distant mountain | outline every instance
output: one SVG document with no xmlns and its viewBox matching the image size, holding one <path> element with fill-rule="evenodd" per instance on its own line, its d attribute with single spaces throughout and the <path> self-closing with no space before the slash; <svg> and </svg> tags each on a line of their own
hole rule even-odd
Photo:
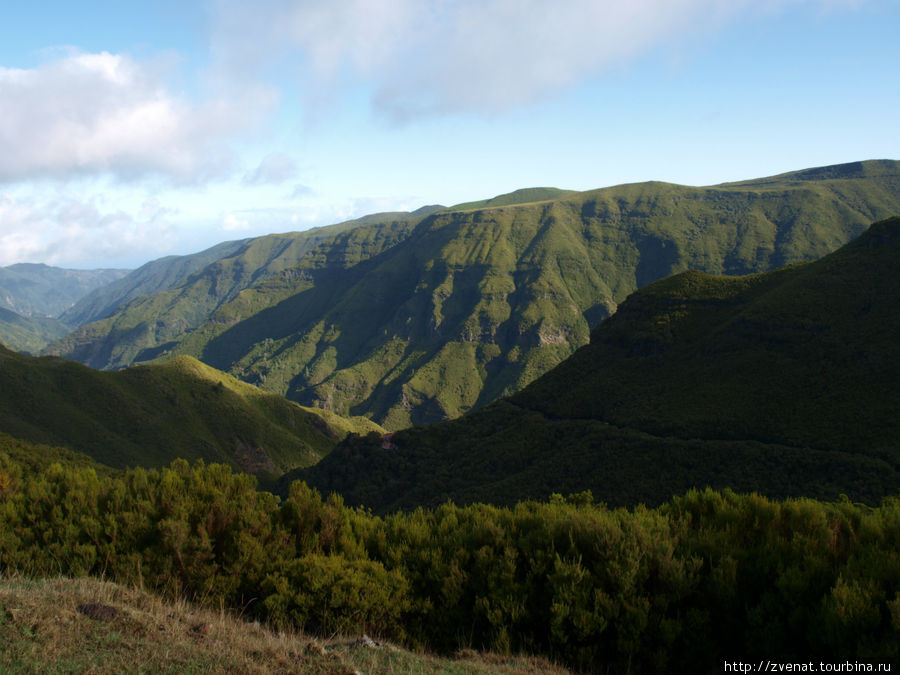
<svg viewBox="0 0 900 675">
<path fill-rule="evenodd" d="M 309 253 L 341 232 L 366 225 L 370 220 L 397 219 L 410 214 L 375 214 L 332 226 L 279 235 L 271 235 L 223 244 L 193 256 L 155 261 L 146 265 L 116 286 L 88 298 L 67 316 L 68 320 L 81 322 L 96 317 L 105 317 L 87 324 L 50 348 L 47 353 L 63 355 L 96 368 L 118 368 L 151 359 L 171 348 L 187 332 L 201 324 L 219 307 L 235 299 L 242 290 L 292 268 Z M 388 233 L 387 245 L 394 243 Z"/>
<path fill-rule="evenodd" d="M 380 431 L 368 420 L 344 420 L 323 411 L 312 411 L 238 381 L 189 357 L 182 357 L 161 365 L 137 367 L 117 372 L 99 372 L 70 361 L 51 357 L 33 358 L 0 347 L 0 432 L 27 442 L 67 448 L 84 454 L 101 463 L 116 468 L 131 466 L 160 467 L 177 458 L 222 462 L 248 472 L 271 476 L 318 461 L 347 432 Z"/>
<path fill-rule="evenodd" d="M 69 332 L 68 327 L 56 319 L 40 317 L 25 317 L 5 308 L 0 307 L 0 343 L 14 350 L 34 354 L 38 354 L 51 341 L 62 337 Z"/>
<path fill-rule="evenodd" d="M 128 274 L 130 270 L 112 269 L 86 270 L 65 269 L 39 264 L 22 263 L 0 268 L 0 308 L 9 309 L 26 318 L 45 317 L 57 317 L 83 297 L 94 290 L 121 278 Z"/>
<path fill-rule="evenodd" d="M 140 296 L 164 291 L 181 282 L 189 276 L 211 263 L 232 254 L 244 244 L 246 240 L 222 242 L 199 253 L 181 256 L 169 256 L 149 262 L 121 278 L 95 290 L 83 297 L 59 317 L 69 325 L 75 327 L 104 318 L 128 302 Z"/>
<path fill-rule="evenodd" d="M 104 321 L 88 325 L 56 344 L 53 351 L 101 369 L 187 353 L 249 382 L 302 403 L 345 414 L 365 415 L 392 429 L 455 417 L 519 390 L 588 342 L 591 328 L 610 315 L 631 291 L 685 268 L 730 275 L 755 273 L 824 256 L 864 231 L 869 222 L 900 213 L 900 163 L 886 159 L 808 170 L 736 184 L 697 188 L 653 182 L 576 193 L 543 188 L 520 191 L 484 202 L 414 214 L 377 216 L 318 241 L 282 267 L 255 275 L 267 256 L 251 255 L 265 240 L 250 240 L 244 253 L 218 261 L 170 291 L 135 300 Z"/>
<path fill-rule="evenodd" d="M 349 439 L 315 467 L 288 476 L 302 478 L 325 493 L 337 490 L 352 504 L 361 503 L 380 511 L 453 500 L 511 503 L 522 499 L 591 489 L 598 500 L 614 505 L 661 502 L 692 487 L 733 488 L 776 496 L 801 495 L 832 499 L 842 493 L 871 504 L 900 489 L 900 235 L 900 217 L 877 223 L 858 239 L 818 261 L 767 273 L 730 278 L 689 271 L 656 282 L 630 296 L 615 315 L 594 329 L 590 343 L 521 392 L 455 421 L 397 432 L 386 450 L 379 438 Z"/>
</svg>

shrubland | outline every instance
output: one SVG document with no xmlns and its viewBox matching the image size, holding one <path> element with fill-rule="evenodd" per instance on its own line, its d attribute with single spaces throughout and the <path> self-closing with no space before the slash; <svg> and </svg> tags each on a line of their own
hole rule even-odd
<svg viewBox="0 0 900 675">
<path fill-rule="evenodd" d="M 665 672 L 691 662 L 701 672 L 718 672 L 722 661 L 737 655 L 745 658 L 889 661 L 898 657 L 900 623 L 900 498 L 887 498 L 877 507 L 802 499 L 775 501 L 754 494 L 693 490 L 656 508 L 613 509 L 594 503 L 588 492 L 510 507 L 444 505 L 378 517 L 295 482 L 284 500 L 255 489 L 254 479 L 224 466 L 178 461 L 161 470 L 132 469 L 115 476 L 99 475 L 93 468 L 55 462 L 37 473 L 5 454 L 0 457 L 0 569 L 34 575 L 96 575 L 218 607 L 230 607 L 278 628 L 302 628 L 313 633 L 362 632 L 445 653 L 465 648 L 543 655 L 578 669 L 608 672 Z"/>
</svg>

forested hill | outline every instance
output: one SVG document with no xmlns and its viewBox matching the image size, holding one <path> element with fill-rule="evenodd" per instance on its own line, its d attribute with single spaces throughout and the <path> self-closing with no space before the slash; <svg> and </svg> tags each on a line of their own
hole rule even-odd
<svg viewBox="0 0 900 675">
<path fill-rule="evenodd" d="M 25 441 L 67 448 L 82 453 L 103 464 L 120 469 L 129 466 L 160 467 L 178 458 L 220 462 L 251 473 L 276 476 L 287 469 L 311 464 L 327 453 L 347 433 L 380 430 L 367 420 L 343 420 L 325 411 L 312 411 L 238 381 L 189 357 L 182 357 L 162 365 L 140 366 L 117 372 L 98 372 L 76 363 L 52 357 L 35 358 L 12 352 L 0 346 L 0 432 Z"/>
<path fill-rule="evenodd" d="M 591 343 L 520 393 L 456 421 L 398 432 L 389 451 L 371 438 L 348 440 L 318 465 L 296 475 L 325 492 L 337 491 L 353 502 L 381 510 L 454 500 L 510 503 L 526 498 L 591 489 L 596 498 L 611 504 L 659 503 L 694 486 L 728 487 L 776 496 L 801 495 L 835 499 L 840 493 L 871 504 L 900 489 L 900 310 L 900 217 L 874 224 L 863 236 L 821 260 L 768 273 L 730 278 L 688 271 L 654 283 L 632 295 L 614 316 L 593 331 Z"/>
<path fill-rule="evenodd" d="M 588 342 L 590 329 L 613 312 L 631 291 L 686 268 L 730 276 L 754 273 L 821 257 L 860 234 L 872 221 L 900 213 L 900 165 L 893 161 L 871 161 L 803 171 L 744 183 L 698 188 L 652 182 L 574 193 L 538 188 L 452 209 L 439 209 L 346 229 L 304 254 L 297 265 L 254 283 L 222 305 L 221 293 L 209 304 L 210 291 L 231 268 L 218 262 L 179 289 L 137 300 L 103 322 L 88 325 L 59 344 L 57 352 L 97 367 L 117 367 L 138 361 L 189 354 L 242 379 L 306 405 L 322 406 L 341 414 L 366 415 L 392 429 L 455 417 L 519 390 Z"/>
</svg>

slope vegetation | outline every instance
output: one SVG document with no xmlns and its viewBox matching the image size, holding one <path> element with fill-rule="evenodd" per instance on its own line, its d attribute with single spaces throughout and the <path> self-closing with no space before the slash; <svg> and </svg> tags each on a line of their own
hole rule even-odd
<svg viewBox="0 0 900 675">
<path fill-rule="evenodd" d="M 900 380 L 900 217 L 877 223 L 852 243 L 818 261 L 763 274 L 729 278 L 688 271 L 650 285 L 631 296 L 613 317 L 594 330 L 591 343 L 520 393 L 456 421 L 398 432 L 389 451 L 369 437 L 348 440 L 318 465 L 296 474 L 324 491 L 339 491 L 351 502 L 386 510 L 446 500 L 508 502 L 560 492 L 590 489 L 599 499 L 613 504 L 658 503 L 693 486 L 732 487 L 776 496 L 797 495 L 832 498 L 842 493 L 872 503 L 900 488 L 900 391 L 895 384 Z"/>
<path fill-rule="evenodd" d="M 406 214 L 381 214 L 358 220 L 303 232 L 266 236 L 239 242 L 229 242 L 197 255 L 149 263 L 116 286 L 104 290 L 75 307 L 66 319 L 83 323 L 91 321 L 48 349 L 46 353 L 71 358 L 96 368 L 117 368 L 152 359 L 170 350 L 184 334 L 202 323 L 219 307 L 233 300 L 246 288 L 293 267 L 308 253 L 340 232 L 365 224 L 370 219 L 388 219 Z M 225 252 L 220 258 L 216 252 Z"/>
<path fill-rule="evenodd" d="M 301 257 L 299 265 L 263 279 L 233 296 L 198 307 L 191 297 L 210 297 L 204 286 L 185 294 L 185 309 L 179 316 L 166 309 L 178 303 L 172 295 L 152 296 L 99 324 L 91 324 L 61 346 L 59 352 L 97 367 L 116 367 L 138 361 L 187 353 L 245 380 L 306 405 L 323 407 L 341 414 L 367 415 L 392 430 L 455 417 L 522 388 L 588 342 L 591 327 L 610 315 L 631 291 L 686 268 L 715 274 L 744 275 L 822 257 L 861 233 L 871 221 L 900 213 L 900 165 L 892 161 L 870 161 L 800 172 L 738 184 L 698 188 L 659 183 L 626 185 L 580 193 L 556 192 L 543 188 L 516 192 L 491 202 L 435 211 L 422 217 L 376 223 L 344 231 Z"/>
<path fill-rule="evenodd" d="M 378 427 L 365 420 L 347 421 L 321 411 L 310 411 L 217 371 L 187 356 L 161 365 L 138 367 L 112 373 L 95 371 L 73 362 L 51 357 L 33 358 L 0 348 L 0 432 L 29 442 L 70 448 L 111 467 L 164 465 L 176 458 L 222 462 L 252 473 L 270 475 L 313 463 L 329 451 L 337 441 L 351 431 L 378 431 Z"/>
<path fill-rule="evenodd" d="M 233 255 L 247 240 L 224 242 L 195 254 L 180 256 L 169 256 L 149 262 L 123 277 L 96 289 L 81 298 L 61 315 L 61 319 L 71 326 L 76 327 L 107 317 L 128 302 L 142 295 L 148 295 L 166 290 L 184 281 L 187 277 L 219 259 Z"/>
</svg>

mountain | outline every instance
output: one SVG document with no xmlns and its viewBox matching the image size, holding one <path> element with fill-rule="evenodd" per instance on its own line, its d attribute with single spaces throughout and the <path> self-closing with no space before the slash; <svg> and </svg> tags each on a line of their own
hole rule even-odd
<svg viewBox="0 0 900 675">
<path fill-rule="evenodd" d="M 245 240 L 224 242 L 198 253 L 181 256 L 169 256 L 149 262 L 121 278 L 94 290 L 83 297 L 59 317 L 69 325 L 77 327 L 106 317 L 128 302 L 142 295 L 149 295 L 169 289 L 212 262 L 231 255 L 247 242 Z"/>
<path fill-rule="evenodd" d="M 204 291 L 212 295 L 218 303 L 232 298 L 244 287 L 294 265 L 309 250 L 343 230 L 375 222 L 382 222 L 407 216 L 416 217 L 443 209 L 439 204 L 420 208 L 414 212 L 378 213 L 330 226 L 310 229 L 306 231 L 224 242 L 198 253 L 181 256 L 170 256 L 149 262 L 121 279 L 87 295 L 62 315 L 61 319 L 71 326 L 80 326 L 107 318 L 121 308 L 139 297 L 163 292 L 184 285 L 193 290 L 195 286 L 202 286 Z M 191 303 L 191 290 L 183 294 L 173 293 L 176 314 L 180 306 Z"/>
<path fill-rule="evenodd" d="M 630 296 L 616 314 L 593 330 L 590 343 L 518 394 L 455 421 L 397 432 L 386 450 L 378 437 L 348 439 L 315 467 L 292 473 L 325 493 L 336 490 L 349 502 L 384 511 L 452 500 L 511 503 L 526 498 L 587 490 L 609 505 L 657 504 L 694 486 L 728 487 L 775 496 L 807 496 L 833 499 L 842 494 L 873 504 L 900 489 L 900 310 L 900 217 L 877 223 L 856 240 L 820 260 L 767 273 L 729 278 L 687 271 L 649 285 Z"/>
<path fill-rule="evenodd" d="M 314 463 L 348 432 L 381 431 L 368 420 L 343 420 L 323 411 L 311 411 L 223 374 L 189 357 L 181 357 L 161 365 L 135 367 L 117 372 L 101 372 L 56 357 L 31 357 L 0 348 L 0 432 L 28 442 L 71 449 L 116 469 L 131 466 L 159 467 L 179 458 L 220 462 L 263 476 Z"/>
<path fill-rule="evenodd" d="M 548 201 L 561 198 L 570 195 L 576 194 L 576 191 L 547 187 L 521 189 L 488 199 L 458 204 L 446 210 L 457 211 L 472 210 Z"/>
<path fill-rule="evenodd" d="M 35 354 L 39 353 L 51 341 L 65 336 L 69 330 L 63 323 L 55 319 L 43 317 L 25 317 L 10 310 L 0 307 L 0 343 L 14 350 Z"/>
<path fill-rule="evenodd" d="M 717 274 L 744 275 L 822 257 L 861 233 L 870 222 L 900 213 L 900 162 L 881 160 L 811 169 L 769 178 L 701 188 L 651 182 L 574 193 L 541 188 L 503 195 L 490 205 L 475 203 L 391 219 L 370 218 L 366 224 L 348 227 L 297 256 L 297 263 L 253 280 L 254 259 L 234 257 L 213 264 L 176 289 L 134 301 L 104 321 L 85 326 L 53 347 L 55 352 L 101 369 L 185 353 L 256 385 L 306 405 L 323 407 L 344 415 L 365 415 L 392 429 L 453 418 L 522 388 L 588 342 L 591 328 L 610 315 L 631 291 L 686 268 Z M 231 280 L 239 260 L 243 284 L 219 286 L 221 279 Z"/>
<path fill-rule="evenodd" d="M 306 255 L 342 231 L 365 226 L 371 221 L 405 222 L 404 217 L 420 218 L 406 213 L 385 213 L 302 232 L 271 235 L 220 245 L 195 256 L 149 263 L 122 282 L 111 297 L 88 298 L 68 316 L 69 320 L 85 321 L 94 317 L 105 317 L 83 326 L 49 348 L 46 353 L 74 359 L 96 368 L 118 368 L 151 359 L 168 350 L 187 332 L 201 324 L 219 307 L 233 300 L 248 287 L 291 269 Z M 394 243 L 386 225 L 387 245 Z"/>
<path fill-rule="evenodd" d="M 8 309 L 27 318 L 46 317 L 57 317 L 83 297 L 92 291 L 121 278 L 128 274 L 130 270 L 110 269 L 86 270 L 65 269 L 39 264 L 21 263 L 0 268 L 0 308 Z"/>
</svg>

